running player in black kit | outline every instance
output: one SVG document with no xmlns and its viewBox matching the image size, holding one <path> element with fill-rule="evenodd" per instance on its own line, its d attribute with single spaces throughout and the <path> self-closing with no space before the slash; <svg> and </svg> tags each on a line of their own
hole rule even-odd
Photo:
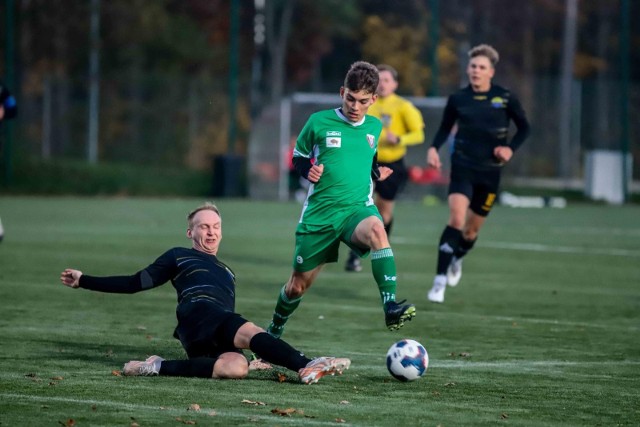
<svg viewBox="0 0 640 427">
<path fill-rule="evenodd" d="M 436 275 L 427 299 L 433 302 L 443 303 L 446 285 L 456 286 L 461 278 L 462 259 L 472 248 L 477 238 L 478 233 L 495 201 L 499 185 L 502 166 L 511 159 L 514 152 L 525 140 L 529 133 L 529 124 L 519 101 L 511 91 L 492 83 L 496 64 L 499 59 L 498 53 L 492 46 L 481 44 L 468 51 L 469 59 L 467 73 L 470 84 L 449 97 L 439 129 L 427 154 L 427 165 L 438 170 L 441 166 L 438 150 L 444 143 L 456 122 L 458 129 L 455 135 L 453 153 L 451 159 L 451 175 L 448 200 L 450 212 L 449 221 L 440 237 Z M 517 131 L 509 143 L 508 134 L 510 120 L 516 124 Z"/>
<path fill-rule="evenodd" d="M 308 384 L 316 382 L 324 375 L 339 374 L 350 366 L 350 360 L 344 358 L 322 357 L 311 360 L 285 342 L 268 334 L 264 330 L 235 313 L 235 274 L 216 257 L 222 236 L 221 218 L 217 207 L 212 204 L 206 204 L 196 209 L 188 215 L 187 237 L 192 241 L 192 249 L 177 247 L 167 251 L 146 268 L 130 276 L 97 277 L 85 275 L 80 270 L 66 269 L 61 274 L 61 281 L 66 286 L 110 293 L 134 293 L 150 289 L 171 281 L 177 293 L 178 303 L 176 311 L 178 324 L 173 335 L 179 339 L 188 356 L 188 360 L 165 360 L 158 356 L 151 356 L 144 361 L 130 361 L 124 365 L 123 373 L 130 376 L 147 375 L 158 375 L 211 378 L 243 378 L 249 373 L 249 364 L 240 349 L 249 349 L 264 361 L 283 366 L 297 372 L 302 383 Z"/>
</svg>

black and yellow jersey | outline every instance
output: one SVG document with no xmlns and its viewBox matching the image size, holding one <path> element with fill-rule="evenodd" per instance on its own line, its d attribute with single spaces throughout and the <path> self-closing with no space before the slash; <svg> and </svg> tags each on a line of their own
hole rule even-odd
<svg viewBox="0 0 640 427">
<path fill-rule="evenodd" d="M 525 140 L 529 135 L 530 127 L 524 111 L 517 97 L 509 90 L 497 85 L 492 85 L 488 92 L 474 92 L 469 84 L 468 86 L 449 96 L 440 127 L 434 138 L 432 146 L 438 149 L 445 143 L 453 127 L 457 122 L 457 131 L 455 135 L 452 161 L 470 167 L 487 168 L 503 166 L 493 155 L 494 148 L 498 146 L 509 146 L 514 152 Z M 510 142 L 508 138 L 510 120 L 516 125 L 517 131 Z"/>
</svg>

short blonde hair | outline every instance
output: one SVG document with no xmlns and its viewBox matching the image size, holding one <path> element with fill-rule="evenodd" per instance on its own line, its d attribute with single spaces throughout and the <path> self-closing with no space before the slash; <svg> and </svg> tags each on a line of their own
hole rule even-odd
<svg viewBox="0 0 640 427">
<path fill-rule="evenodd" d="M 499 61 L 499 55 L 496 49 L 491 46 L 487 44 L 481 44 L 474 47 L 468 51 L 468 55 L 470 59 L 472 59 L 478 56 L 484 56 L 488 58 L 494 68 Z"/>
<path fill-rule="evenodd" d="M 188 224 L 189 228 L 193 228 L 193 219 L 198 212 L 205 210 L 209 210 L 215 212 L 221 218 L 220 212 L 216 205 L 210 202 L 206 202 L 206 203 L 196 208 L 187 215 Z"/>
</svg>

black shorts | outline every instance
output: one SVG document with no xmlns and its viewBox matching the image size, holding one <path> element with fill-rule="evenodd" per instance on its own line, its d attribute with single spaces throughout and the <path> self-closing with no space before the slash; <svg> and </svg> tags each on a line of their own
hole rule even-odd
<svg viewBox="0 0 640 427">
<path fill-rule="evenodd" d="M 500 181 L 501 173 L 501 169 L 497 168 L 484 170 L 479 170 L 459 165 L 452 161 L 451 170 L 451 178 L 449 188 L 449 194 L 458 193 L 465 195 L 470 201 L 470 209 L 475 213 L 480 216 L 486 217 L 491 210 L 495 201 Z"/>
<path fill-rule="evenodd" d="M 397 161 L 389 163 L 379 163 L 379 166 L 386 166 L 393 170 L 393 172 L 388 178 L 383 181 L 377 181 L 375 184 L 375 192 L 378 193 L 381 198 L 387 200 L 395 200 L 396 196 L 403 190 L 408 180 L 408 172 L 403 158 Z"/>
<path fill-rule="evenodd" d="M 237 349 L 233 344 L 237 330 L 248 321 L 236 313 L 225 311 L 210 302 L 202 301 L 183 303 L 179 305 L 176 312 L 178 321 L 174 336 L 179 339 L 189 358 L 202 357 L 216 358 L 226 352 L 234 352 L 242 354 L 241 350 Z"/>
</svg>

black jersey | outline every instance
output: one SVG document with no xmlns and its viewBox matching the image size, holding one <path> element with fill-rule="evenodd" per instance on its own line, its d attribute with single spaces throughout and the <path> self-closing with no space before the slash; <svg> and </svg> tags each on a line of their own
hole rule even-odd
<svg viewBox="0 0 640 427">
<path fill-rule="evenodd" d="M 193 249 L 176 247 L 167 251 L 144 269 L 131 276 L 121 276 L 99 277 L 82 275 L 79 283 L 82 288 L 104 292 L 115 293 L 134 293 L 162 285 L 167 282 L 171 281 L 177 293 L 178 305 L 190 302 L 206 301 L 216 306 L 223 311 L 234 312 L 235 308 L 235 276 L 231 269 L 212 255 Z"/>
<path fill-rule="evenodd" d="M 508 146 L 514 151 L 522 144 L 529 134 L 529 124 L 519 101 L 515 95 L 507 89 L 493 84 L 488 92 L 474 92 L 470 85 L 449 96 L 440 127 L 434 138 L 432 146 L 438 149 L 445 143 L 451 130 L 456 122 L 458 127 L 455 137 L 452 161 L 465 166 L 479 168 L 493 168 L 502 166 L 492 153 L 496 146 Z M 512 140 L 508 142 L 508 134 L 510 119 L 516 124 L 517 131 Z"/>
</svg>

